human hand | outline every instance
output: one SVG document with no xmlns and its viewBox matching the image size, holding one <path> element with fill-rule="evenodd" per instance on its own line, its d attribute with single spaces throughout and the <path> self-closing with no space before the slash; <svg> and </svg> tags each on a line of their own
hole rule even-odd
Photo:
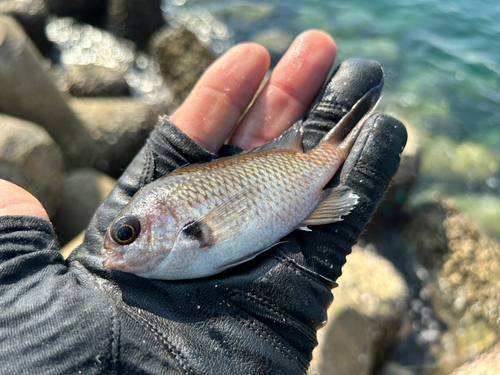
<svg viewBox="0 0 500 375">
<path fill-rule="evenodd" d="M 21 329 L 30 339 L 15 341 L 0 358 L 14 357 L 21 347 L 26 359 L 0 368 L 31 369 L 55 359 L 62 374 L 88 368 L 89 372 L 162 373 L 305 373 L 315 343 L 315 332 L 326 318 L 326 310 L 332 299 L 330 281 L 338 277 L 346 256 L 370 217 L 396 169 L 406 138 L 404 127 L 397 121 L 384 115 L 374 115 L 368 120 L 351 153 L 336 178 L 340 184 L 350 186 L 360 197 L 360 202 L 342 223 L 315 227 L 312 232 L 295 232 L 286 237 L 286 243 L 277 246 L 252 261 L 210 278 L 169 282 L 145 279 L 104 268 L 99 251 L 107 228 L 118 212 L 141 187 L 184 164 L 211 160 L 231 133 L 235 124 L 251 100 L 267 70 L 270 59 L 261 46 L 248 44 L 237 46 L 220 59 L 207 71 L 186 101 L 170 118 L 161 121 L 146 145 L 120 179 L 117 186 L 98 211 L 87 231 L 84 242 L 65 263 L 59 254 L 51 226 L 43 220 L 22 216 L 0 223 L 0 251 L 3 261 L 0 265 L 0 288 L 7 301 L 29 301 L 12 310 L 2 310 L 1 320 L 7 319 L 11 330 Z M 335 56 L 334 42 L 324 33 L 311 31 L 300 35 L 273 73 L 268 83 L 231 136 L 229 143 L 247 149 L 271 140 L 282 133 L 306 113 L 325 79 Z M 383 74 L 378 63 L 352 59 L 341 66 L 305 119 L 304 147 L 309 150 L 370 89 L 382 85 Z M 9 249 L 14 244 L 23 248 L 14 257 Z M 15 275 L 15 291 L 5 288 Z M 43 217 L 38 206 L 35 215 Z M 30 243 L 21 233 L 27 233 Z"/>
</svg>

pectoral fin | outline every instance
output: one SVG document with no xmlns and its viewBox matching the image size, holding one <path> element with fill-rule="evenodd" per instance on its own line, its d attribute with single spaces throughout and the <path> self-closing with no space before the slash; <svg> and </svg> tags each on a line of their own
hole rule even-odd
<svg viewBox="0 0 500 375">
<path fill-rule="evenodd" d="M 198 241 L 201 248 L 221 242 L 228 238 L 232 238 L 237 235 L 240 228 L 238 224 L 238 218 L 243 217 L 242 213 L 252 205 L 252 201 L 248 197 L 249 189 L 237 193 L 221 204 L 208 212 L 198 220 L 186 224 L 182 230 L 183 235 Z"/>
<path fill-rule="evenodd" d="M 310 225 L 321 225 L 341 221 L 343 216 L 347 215 L 357 203 L 359 198 L 350 188 L 343 186 L 339 187 L 324 190 L 320 198 L 320 202 L 314 211 L 305 219 L 300 223 L 299 227 L 302 227 Z"/>
</svg>

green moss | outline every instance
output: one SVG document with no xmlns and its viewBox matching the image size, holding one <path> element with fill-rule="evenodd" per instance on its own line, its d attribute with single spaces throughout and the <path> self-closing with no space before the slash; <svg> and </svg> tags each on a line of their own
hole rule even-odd
<svg viewBox="0 0 500 375">
<path fill-rule="evenodd" d="M 425 143 L 422 161 L 422 173 L 429 176 L 436 181 L 444 181 L 462 184 L 465 192 L 467 183 L 484 184 L 486 179 L 493 178 L 500 173 L 500 154 L 489 149 L 482 144 L 470 142 L 456 142 L 444 136 L 437 136 L 429 140 Z"/>
<path fill-rule="evenodd" d="M 468 194 L 466 195 L 456 195 L 451 197 L 452 201 L 478 225 L 489 234 L 499 239 L 500 239 L 500 197 L 489 195 L 482 195 Z"/>
</svg>

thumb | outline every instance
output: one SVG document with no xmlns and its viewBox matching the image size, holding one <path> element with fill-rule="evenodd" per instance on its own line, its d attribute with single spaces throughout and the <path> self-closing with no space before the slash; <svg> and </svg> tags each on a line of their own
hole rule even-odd
<svg viewBox="0 0 500 375">
<path fill-rule="evenodd" d="M 24 189 L 10 182 L 0 179 L 0 216 L 17 215 L 23 215 L 39 217 L 49 221 L 48 215 L 39 201 L 30 193 Z"/>
</svg>

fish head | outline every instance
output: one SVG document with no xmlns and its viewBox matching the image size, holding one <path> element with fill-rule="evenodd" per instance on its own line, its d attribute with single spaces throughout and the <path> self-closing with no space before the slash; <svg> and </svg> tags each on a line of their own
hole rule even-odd
<svg viewBox="0 0 500 375">
<path fill-rule="evenodd" d="M 174 237 L 176 232 L 175 223 L 171 215 L 164 212 L 160 214 L 157 210 L 143 210 L 132 207 L 126 207 L 109 226 L 106 233 L 101 254 L 106 257 L 103 264 L 107 268 L 135 274 L 140 274 L 149 272 L 166 258 L 172 249 Z"/>
</svg>

